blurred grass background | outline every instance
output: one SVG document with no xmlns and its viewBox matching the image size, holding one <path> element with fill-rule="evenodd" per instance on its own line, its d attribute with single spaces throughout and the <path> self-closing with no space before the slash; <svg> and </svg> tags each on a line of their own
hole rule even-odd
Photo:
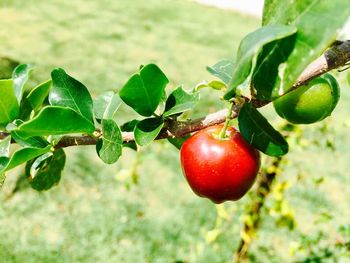
<svg viewBox="0 0 350 263">
<path fill-rule="evenodd" d="M 164 142 L 157 142 L 143 149 L 137 154 L 126 148 L 119 163 L 110 166 L 103 164 L 96 155 L 93 147 L 67 149 L 67 163 L 60 185 L 47 192 L 38 193 L 22 184 L 20 190 L 11 195 L 17 175 L 10 175 L 0 197 L 0 262 L 230 262 L 233 253 L 238 246 L 241 218 L 245 205 L 252 199 L 250 194 L 237 203 L 228 203 L 218 207 L 203 199 L 196 197 L 190 190 L 182 176 L 176 148 Z M 259 20 L 232 12 L 206 7 L 184 0 L 114 1 L 0 0 L 1 33 L 0 55 L 24 63 L 32 63 L 37 66 L 32 79 L 33 84 L 48 79 L 53 67 L 62 67 L 71 75 L 83 82 L 95 96 L 106 90 L 118 90 L 140 64 L 157 63 L 171 80 L 170 89 L 182 84 L 188 89 L 204 79 L 212 79 L 205 70 L 205 66 L 213 64 L 221 58 L 232 58 L 242 37 L 259 26 Z M 325 123 L 308 126 L 298 145 L 292 144 L 286 168 L 278 182 L 288 181 L 291 186 L 284 192 L 296 219 L 296 229 L 292 231 L 277 225 L 274 214 L 267 214 L 269 210 L 264 211 L 264 221 L 258 238 L 252 245 L 251 262 L 292 262 L 305 259 L 308 255 L 303 251 L 293 254 L 292 248 L 299 244 L 305 235 L 311 237 L 322 231 L 327 235 L 321 239 L 327 245 L 334 242 L 338 235 L 338 227 L 349 223 L 350 213 L 349 167 L 350 151 L 348 104 L 350 97 L 349 89 L 344 87 L 339 105 L 332 117 Z M 218 102 L 219 94 L 209 91 L 203 91 L 201 103 L 194 109 L 193 115 L 203 115 L 223 107 L 223 103 Z M 268 106 L 264 111 L 276 124 L 279 120 Z M 269 198 L 267 207 L 273 207 L 278 193 Z M 128 110 L 125 106 L 121 111 L 120 118 L 124 118 Z M 334 144 L 335 151 L 324 146 Z M 222 216 L 217 220 L 217 210 Z"/>
</svg>

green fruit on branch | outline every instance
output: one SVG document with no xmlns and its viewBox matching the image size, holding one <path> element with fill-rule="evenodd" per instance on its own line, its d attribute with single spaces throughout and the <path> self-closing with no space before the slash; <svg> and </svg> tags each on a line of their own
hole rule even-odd
<svg viewBox="0 0 350 263">
<path fill-rule="evenodd" d="M 309 83 L 298 88 L 280 97 L 273 102 L 275 109 L 279 116 L 294 124 L 308 124 L 320 121 L 331 115 L 332 112 L 335 108 L 338 102 L 340 93 L 339 86 L 335 78 L 329 74 L 325 74 L 324 76 L 313 79 Z"/>
</svg>

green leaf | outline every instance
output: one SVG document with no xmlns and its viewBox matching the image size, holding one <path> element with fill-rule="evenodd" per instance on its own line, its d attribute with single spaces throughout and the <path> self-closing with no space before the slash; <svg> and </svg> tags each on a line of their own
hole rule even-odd
<svg viewBox="0 0 350 263">
<path fill-rule="evenodd" d="M 228 85 L 230 83 L 234 69 L 235 65 L 233 61 L 225 59 L 218 62 L 212 66 L 207 66 L 207 70 L 208 72 L 222 80 L 224 83 Z"/>
<path fill-rule="evenodd" d="M 0 158 L 0 172 L 1 170 L 0 175 L 1 178 L 1 173 L 2 174 L 5 172 L 2 172 L 8 163 L 10 159 L 10 158 L 3 156 L 1 157 Z M 1 182 L 1 179 L 0 180 Z M 1 186 L 1 183 L 0 184 Z"/>
<path fill-rule="evenodd" d="M 76 133 L 83 133 L 92 134 L 95 129 L 94 125 L 89 121 L 73 110 L 69 108 L 65 108 L 56 106 L 47 106 L 42 109 L 37 116 L 30 120 L 20 125 L 16 131 L 19 136 L 26 138 L 34 136 L 42 136 L 63 134 Z"/>
<path fill-rule="evenodd" d="M 137 145 L 135 142 L 126 142 L 128 143 L 123 143 L 123 147 L 129 148 L 135 151 L 137 151 L 138 150 Z"/>
<path fill-rule="evenodd" d="M 168 138 L 168 141 L 174 146 L 178 149 L 180 150 L 182 146 L 182 144 L 191 136 L 189 135 L 184 136 L 186 137 L 176 138 Z"/>
<path fill-rule="evenodd" d="M 138 124 L 139 120 L 134 119 L 134 120 L 129 121 L 125 123 L 121 126 L 121 131 L 126 132 L 130 132 L 134 131 L 136 125 Z"/>
<path fill-rule="evenodd" d="M 297 10 L 304 7 L 301 5 L 308 5 L 314 1 L 315 0 L 307 0 L 297 1 L 293 3 L 295 4 L 287 4 L 287 0 L 265 0 L 264 3 L 262 22 L 262 25 L 266 25 L 275 23 L 279 23 L 286 24 L 285 21 L 294 20 L 297 15 L 301 13 L 302 10 Z"/>
<path fill-rule="evenodd" d="M 224 83 L 220 81 L 214 80 L 213 80 L 209 82 L 208 85 L 211 88 L 217 90 L 225 90 L 227 89 L 227 85 Z"/>
<path fill-rule="evenodd" d="M 232 98 L 235 94 L 237 87 L 241 84 L 249 82 L 249 78 L 251 75 L 256 65 L 257 56 L 265 45 L 274 41 L 285 38 L 292 35 L 296 33 L 296 28 L 292 26 L 276 25 L 271 25 L 260 28 L 253 32 L 249 34 L 241 41 L 237 54 L 237 58 L 235 67 L 232 76 L 228 92 L 223 97 L 228 100 Z M 249 88 L 249 84 L 245 86 Z"/>
<path fill-rule="evenodd" d="M 30 105 L 28 100 L 25 98 L 24 98 L 21 100 L 19 114 L 17 118 L 24 121 L 29 119 L 31 115 L 32 111 L 32 109 Z"/>
<path fill-rule="evenodd" d="M 165 90 L 164 90 L 161 97 L 160 102 L 161 102 L 165 103 L 167 98 L 167 94 Z"/>
<path fill-rule="evenodd" d="M 120 91 L 119 94 L 121 98 L 124 102 L 135 110 L 139 114 L 146 117 L 150 116 L 154 113 L 158 106 L 160 102 L 166 86 L 169 81 L 165 75 L 156 65 L 152 64 L 148 64 L 141 69 L 139 73 L 134 74 L 126 83 Z"/>
<path fill-rule="evenodd" d="M 36 190 L 39 191 L 47 190 L 58 184 L 61 178 L 61 175 L 65 165 L 66 156 L 63 149 L 59 149 L 52 152 L 50 152 L 43 155 L 34 160 L 27 163 L 25 171 L 28 178 L 29 178 L 31 187 Z"/>
<path fill-rule="evenodd" d="M 140 121 L 135 119 L 125 123 L 120 127 L 121 131 L 126 132 L 133 132 L 135 128 L 135 127 L 138 123 Z M 138 150 L 137 145 L 134 141 L 129 142 L 123 143 L 123 147 L 126 147 L 136 151 Z"/>
<path fill-rule="evenodd" d="M 28 95 L 28 96 L 23 99 L 22 100 L 20 106 L 20 113 L 18 118 L 24 120 L 25 120 L 29 119 L 33 109 L 35 111 L 33 112 L 38 112 L 43 105 L 44 102 L 47 97 L 52 84 L 51 80 L 48 81 L 43 83 L 33 89 Z"/>
<path fill-rule="evenodd" d="M 50 135 L 49 137 L 48 135 L 47 141 L 54 147 L 58 144 L 65 135 Z"/>
<path fill-rule="evenodd" d="M 32 147 L 43 148 L 47 146 L 49 144 L 48 141 L 43 138 L 39 136 L 30 137 L 26 138 L 23 138 L 16 130 L 12 130 L 11 133 L 11 135 L 17 144 L 23 147 Z"/>
<path fill-rule="evenodd" d="M 17 131 L 19 126 L 24 123 L 24 121 L 17 119 L 12 123 L 11 123 L 6 127 L 7 131 L 9 131 L 11 135 L 13 140 L 19 145 L 23 147 L 31 147 L 42 148 L 46 147 L 49 143 L 47 140 L 42 137 L 38 136 L 31 137 L 25 138 L 20 135 Z"/>
<path fill-rule="evenodd" d="M 11 142 L 11 136 L 8 136 L 0 142 L 0 157 L 9 157 L 9 154 Z"/>
<path fill-rule="evenodd" d="M 0 171 L 0 174 L 5 172 L 15 167 L 41 155 L 46 153 L 50 151 L 51 147 L 51 145 L 46 146 L 48 147 L 42 148 L 27 147 L 19 149 L 15 152 L 2 168 Z"/>
<path fill-rule="evenodd" d="M 77 112 L 87 120 L 93 123 L 93 102 L 90 94 L 88 90 L 82 83 L 68 75 L 63 69 L 56 69 L 51 72 L 52 82 L 52 87 L 49 93 L 49 101 L 52 106 L 56 106 L 67 107 Z"/>
<path fill-rule="evenodd" d="M 211 88 L 216 90 L 225 91 L 227 89 L 227 85 L 223 82 L 220 80 L 213 80 L 209 82 L 205 81 L 202 82 L 197 84 L 194 89 L 194 91 L 198 91 L 203 88 Z"/>
<path fill-rule="evenodd" d="M 199 92 L 191 93 L 186 92 L 181 86 L 177 88 L 176 88 L 169 96 L 166 102 L 165 109 L 163 116 L 166 117 L 184 112 L 185 111 L 192 109 L 199 100 Z"/>
<path fill-rule="evenodd" d="M 265 45 L 260 53 L 259 53 L 254 71 L 252 75 L 252 81 L 251 85 L 254 89 L 254 97 L 261 100 L 271 100 L 279 96 L 278 94 L 279 90 L 274 88 L 280 84 L 279 70 L 279 66 L 287 60 L 294 47 L 296 34 L 293 35 L 280 40 L 277 40 Z"/>
<path fill-rule="evenodd" d="M 24 91 L 25 85 L 29 78 L 29 76 L 34 67 L 32 66 L 34 65 L 26 64 L 20 64 L 22 65 L 18 65 L 14 70 L 12 76 L 12 78 L 14 82 L 14 87 L 15 95 L 17 99 L 18 103 L 20 103 L 21 102 Z"/>
<path fill-rule="evenodd" d="M 0 80 L 0 95 L 1 93 L 0 100 L 0 126 L 5 126 L 10 122 L 12 121 L 18 116 L 19 112 L 19 107 L 14 91 L 14 84 L 13 80 Z"/>
<path fill-rule="evenodd" d="M 262 114 L 248 102 L 241 109 L 238 117 L 239 129 L 244 139 L 252 145 L 257 149 L 268 155 L 273 156 L 280 156 L 286 154 L 288 151 L 288 144 L 281 134 L 273 128 Z"/>
<path fill-rule="evenodd" d="M 45 82 L 40 84 L 37 86 L 32 90 L 31 91 L 26 98 L 28 100 L 31 107 L 36 113 L 42 106 L 49 93 L 50 89 L 52 85 L 52 82 L 53 81 L 49 80 Z"/>
<path fill-rule="evenodd" d="M 95 118 L 102 121 L 104 113 L 114 94 L 114 92 L 112 91 L 108 91 L 99 95 L 93 102 L 93 109 Z"/>
<path fill-rule="evenodd" d="M 102 119 L 102 138 L 98 142 L 96 146 L 96 150 L 98 154 L 102 161 L 108 164 L 114 163 L 118 160 L 122 153 L 122 149 L 123 141 L 121 132 L 118 126 L 114 120 L 110 119 Z"/>
<path fill-rule="evenodd" d="M 145 146 L 152 142 L 158 135 L 164 125 L 164 123 L 162 119 L 158 118 L 149 118 L 141 121 L 137 123 L 134 130 L 134 134 L 136 143 L 141 146 Z"/>
<path fill-rule="evenodd" d="M 98 96 L 94 102 L 94 112 L 95 118 L 99 120 L 104 119 L 113 119 L 115 113 L 118 109 L 120 106 L 122 101 L 119 96 L 119 95 L 114 93 L 113 91 L 110 91 L 103 93 L 99 96 Z"/>
<path fill-rule="evenodd" d="M 281 77 L 282 81 L 276 85 L 275 89 L 278 90 L 279 95 L 286 93 L 295 83 L 300 75 L 307 66 L 324 52 L 336 39 L 338 30 L 342 28 L 348 19 L 350 12 L 350 6 L 348 1 L 340 0 L 325 1 L 319 0 L 295 1 L 292 6 L 288 0 L 275 1 L 277 0 L 267 0 L 265 3 L 264 20 L 264 24 L 286 24 L 295 26 L 298 30 L 293 50 L 279 73 Z"/>
<path fill-rule="evenodd" d="M 0 171 L 2 171 L 7 164 L 9 160 L 9 158 L 5 157 L 0 157 Z M 6 179 L 6 175 L 5 172 L 0 172 L 0 187 L 1 189 Z"/>
<path fill-rule="evenodd" d="M 314 5 L 323 1 L 317 0 L 300 0 L 294 1 L 292 5 L 289 0 L 264 0 L 263 21 L 263 25 L 274 24 L 290 24 L 294 22 L 296 18 L 306 11 Z M 325 12 L 328 13 L 327 9 Z"/>
<path fill-rule="evenodd" d="M 103 118 L 112 119 L 119 108 L 122 102 L 122 101 L 119 95 L 118 94 L 114 94 L 109 104 L 108 104 L 104 113 Z"/>
</svg>

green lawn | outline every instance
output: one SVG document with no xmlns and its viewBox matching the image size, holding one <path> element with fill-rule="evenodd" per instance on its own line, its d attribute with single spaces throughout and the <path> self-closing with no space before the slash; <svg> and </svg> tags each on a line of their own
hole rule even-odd
<svg viewBox="0 0 350 263">
<path fill-rule="evenodd" d="M 96 155 L 93 147 L 67 149 L 67 163 L 60 185 L 47 192 L 38 193 L 28 188 L 24 181 L 14 195 L 10 194 L 19 171 L 8 176 L 8 180 L 0 196 L 0 262 L 190 262 L 229 262 L 238 244 L 242 212 L 246 203 L 250 201 L 250 196 L 246 196 L 239 202 L 222 205 L 217 208 L 229 213 L 217 238 L 210 242 L 217 219 L 217 210 L 214 204 L 195 196 L 190 190 L 181 173 L 177 149 L 164 142 L 159 142 L 140 150 L 138 154 L 127 149 L 119 162 L 109 166 L 102 163 Z M 152 62 L 157 63 L 171 80 L 170 88 L 183 83 L 186 89 L 205 79 L 212 79 L 204 69 L 220 59 L 233 57 L 240 40 L 246 34 L 259 26 L 259 21 L 235 13 L 202 6 L 185 0 L 82 1 L 52 0 L 0 0 L 1 35 L 0 56 L 6 56 L 24 63 L 32 63 L 37 66 L 32 83 L 47 80 L 53 67 L 62 67 L 69 73 L 84 83 L 96 95 L 108 89 L 117 90 L 140 65 Z M 276 226 L 273 215 L 266 215 L 259 237 L 253 244 L 251 262 L 291 262 L 304 259 L 306 254 L 289 255 L 291 245 L 299 242 L 302 234 L 312 236 L 322 229 L 329 235 L 323 241 L 334 242 L 338 226 L 349 223 L 350 213 L 349 163 L 350 151 L 348 104 L 350 97 L 349 89 L 344 89 L 342 98 L 333 118 L 328 121 L 330 129 L 328 136 L 337 148 L 335 152 L 313 144 L 303 148 L 292 147 L 287 169 L 277 181 L 289 180 L 294 184 L 285 192 L 297 220 L 297 229 L 293 232 Z M 204 99 L 194 111 L 194 115 L 203 115 L 224 106 L 218 102 L 219 94 L 207 91 L 201 95 Z M 323 143 L 324 135 L 319 131 L 322 124 L 305 127 L 304 139 L 311 138 Z M 264 111 L 277 122 L 277 116 L 268 107 Z M 314 223 L 326 213 L 330 214 L 332 219 Z M 272 206 L 276 197 L 271 196 L 266 206 Z M 324 180 L 318 187 L 314 181 L 323 176 Z M 120 115 L 122 119 L 128 109 L 124 106 Z"/>
</svg>

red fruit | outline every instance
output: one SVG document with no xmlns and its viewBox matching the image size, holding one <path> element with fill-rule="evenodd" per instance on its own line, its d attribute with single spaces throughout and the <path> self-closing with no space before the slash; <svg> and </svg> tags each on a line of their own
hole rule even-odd
<svg viewBox="0 0 350 263">
<path fill-rule="evenodd" d="M 260 165 L 260 159 L 259 152 L 246 142 L 236 129 L 229 127 L 226 132 L 227 137 L 224 139 L 217 138 L 223 125 L 216 125 L 197 132 L 187 140 L 183 144 L 180 152 L 182 169 L 185 176 L 191 188 L 197 195 L 211 199 L 214 203 L 220 203 L 230 200 L 234 201 L 240 199 L 252 186 L 256 178 Z"/>
</svg>

